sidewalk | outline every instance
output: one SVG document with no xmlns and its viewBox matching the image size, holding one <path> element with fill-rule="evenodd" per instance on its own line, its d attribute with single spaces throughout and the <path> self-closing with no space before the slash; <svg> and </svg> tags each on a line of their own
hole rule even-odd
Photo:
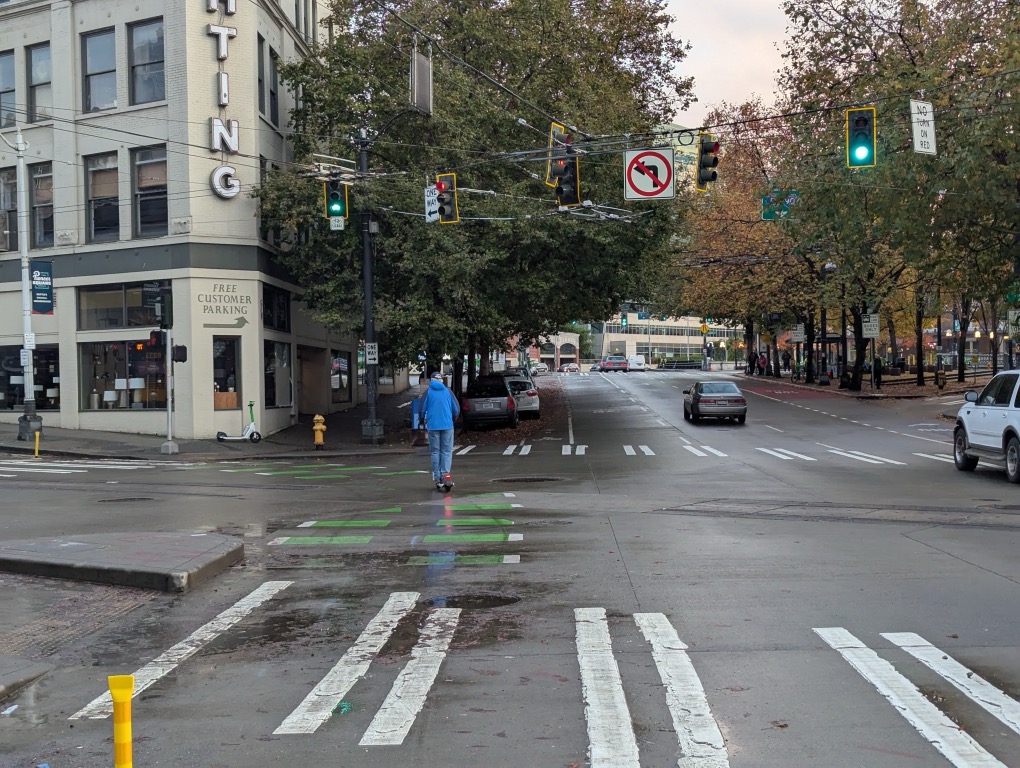
<svg viewBox="0 0 1020 768">
<path fill-rule="evenodd" d="M 40 456 L 109 459 L 168 460 L 185 462 L 252 459 L 374 455 L 410 451 L 408 429 L 404 424 L 410 418 L 409 401 L 418 394 L 416 386 L 400 394 L 378 396 L 376 417 L 384 421 L 384 435 L 378 446 L 361 442 L 362 420 L 368 418 L 368 404 L 360 404 L 350 409 L 325 416 L 326 429 L 323 450 L 314 450 L 311 415 L 302 415 L 297 424 L 266 437 L 256 444 L 246 441 L 218 442 L 214 439 L 174 439 L 180 452 L 174 455 L 160 454 L 160 448 L 167 436 L 53 428 L 46 425 L 46 415 L 43 411 L 43 429 L 40 441 Z M 16 424 L 0 424 L 0 453 L 34 453 L 34 442 L 17 441 L 18 428 Z"/>
</svg>

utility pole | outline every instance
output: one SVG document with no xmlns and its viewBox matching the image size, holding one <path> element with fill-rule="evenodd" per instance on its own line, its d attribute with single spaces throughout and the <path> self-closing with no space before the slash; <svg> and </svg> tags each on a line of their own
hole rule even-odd
<svg viewBox="0 0 1020 768">
<path fill-rule="evenodd" d="M 377 353 L 373 315 L 373 282 L 371 232 L 372 227 L 371 214 L 367 207 L 367 196 L 363 195 L 362 208 L 359 214 L 362 235 L 363 253 L 364 332 L 366 355 L 366 393 L 368 408 L 368 418 L 362 421 L 362 443 L 378 444 L 383 435 L 383 422 L 377 418 L 377 384 L 378 362 L 369 362 L 369 349 L 375 349 Z M 359 170 L 363 179 L 367 178 L 368 168 L 368 150 L 370 143 L 367 126 L 361 126 L 359 130 Z"/>
<path fill-rule="evenodd" d="M 30 225 L 28 183 L 25 156 L 28 145 L 23 139 L 20 126 L 16 126 L 15 143 L 13 147 L 17 153 L 17 166 L 16 171 L 18 219 L 18 238 L 21 267 L 21 282 L 23 326 L 23 345 L 21 353 L 21 361 L 23 369 L 23 403 L 24 411 L 19 421 L 18 441 L 34 440 L 34 432 L 42 432 L 42 420 L 36 411 L 33 352 L 35 348 L 35 338 L 32 328 L 32 308 L 29 251 Z M 4 142 L 11 146 L 5 137 Z"/>
</svg>

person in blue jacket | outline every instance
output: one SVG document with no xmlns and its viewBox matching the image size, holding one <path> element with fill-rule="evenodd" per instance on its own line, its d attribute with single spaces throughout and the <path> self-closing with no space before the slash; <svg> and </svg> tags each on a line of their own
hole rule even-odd
<svg viewBox="0 0 1020 768">
<path fill-rule="evenodd" d="M 438 372 L 432 374 L 428 387 L 419 404 L 419 423 L 423 419 L 428 435 L 432 474 L 437 490 L 449 490 L 454 485 L 451 476 L 454 435 L 454 423 L 460 412 L 459 404 L 453 392 L 444 385 L 442 374 Z"/>
</svg>

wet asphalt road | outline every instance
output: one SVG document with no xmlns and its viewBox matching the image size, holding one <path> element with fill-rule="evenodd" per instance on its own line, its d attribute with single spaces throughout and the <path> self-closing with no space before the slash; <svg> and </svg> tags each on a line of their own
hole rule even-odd
<svg viewBox="0 0 1020 768">
<path fill-rule="evenodd" d="M 1020 737 L 1006 698 L 989 714 L 979 703 L 996 699 L 976 678 L 1014 697 L 1020 687 L 1016 491 L 996 469 L 960 474 L 951 464 L 950 427 L 931 402 L 859 402 L 763 379 L 745 384 L 751 411 L 746 425 L 684 422 L 679 391 L 702 373 L 568 376 L 558 379 L 568 406 L 523 445 L 472 432 L 458 438 L 453 495 L 431 491 L 424 455 L 375 461 L 93 468 L 70 475 L 3 478 L 2 538 L 124 530 L 213 530 L 245 537 L 247 563 L 184 596 L 0 575 L 0 651 L 49 662 L 55 669 L 0 707 L 0 765 L 111 766 L 111 720 L 94 704 L 109 674 L 134 673 L 152 683 L 134 699 L 134 765 L 203 766 L 434 766 L 791 767 L 1020 764 Z"/>
</svg>

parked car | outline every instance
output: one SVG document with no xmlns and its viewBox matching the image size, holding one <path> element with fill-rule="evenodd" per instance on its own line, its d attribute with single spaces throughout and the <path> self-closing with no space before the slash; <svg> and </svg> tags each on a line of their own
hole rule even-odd
<svg viewBox="0 0 1020 768">
<path fill-rule="evenodd" d="M 507 377 L 488 375 L 480 377 L 470 384 L 461 399 L 461 415 L 465 429 L 471 429 L 484 424 L 504 423 L 513 428 L 518 425 L 519 417 L 516 401 L 512 394 Z"/>
<path fill-rule="evenodd" d="M 596 372 L 600 370 L 600 362 L 595 362 L 594 364 L 593 362 L 589 368 L 590 373 L 591 372 Z"/>
<path fill-rule="evenodd" d="M 528 369 L 520 367 L 512 368 L 486 375 L 502 377 L 505 379 L 519 378 L 528 381 L 533 387 L 535 384 L 534 377 Z"/>
<path fill-rule="evenodd" d="M 533 364 L 531 369 L 534 374 L 541 374 L 546 373 L 550 370 L 547 364 L 543 362 L 538 362 Z"/>
<path fill-rule="evenodd" d="M 1020 370 L 1008 370 L 1000 373 L 993 377 L 979 393 L 973 390 L 965 392 L 965 402 L 959 409 L 954 430 L 954 463 L 960 471 L 974 471 L 979 461 L 985 461 L 1005 468 L 1007 480 L 1012 483 L 1020 483 L 1020 392 L 1016 392 L 1020 378 Z"/>
<path fill-rule="evenodd" d="M 703 417 L 731 418 L 741 424 L 746 423 L 747 401 L 736 384 L 730 381 L 702 381 L 683 391 L 683 411 L 685 420 L 696 421 Z"/>
<path fill-rule="evenodd" d="M 628 371 L 646 371 L 646 361 L 644 355 L 636 354 L 638 355 L 632 355 L 628 357 Z"/>
<path fill-rule="evenodd" d="M 558 371 L 564 373 L 575 372 L 579 372 L 579 366 L 575 363 L 566 363 L 559 366 Z"/>
<path fill-rule="evenodd" d="M 540 418 L 540 396 L 539 391 L 532 382 L 521 378 L 507 378 L 507 382 L 517 405 L 517 409 L 520 419 L 529 416 L 536 419 Z"/>
<path fill-rule="evenodd" d="M 610 355 L 602 358 L 599 364 L 599 370 L 604 372 L 611 371 L 618 371 L 629 372 L 629 362 L 626 356 L 618 355 Z"/>
</svg>

